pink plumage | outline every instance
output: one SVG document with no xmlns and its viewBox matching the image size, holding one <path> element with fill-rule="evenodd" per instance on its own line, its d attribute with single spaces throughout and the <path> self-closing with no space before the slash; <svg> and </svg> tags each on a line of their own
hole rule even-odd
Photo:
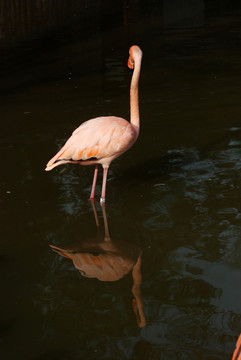
<svg viewBox="0 0 241 360">
<path fill-rule="evenodd" d="M 53 158 L 48 163 L 45 170 L 48 171 L 59 165 L 67 163 L 77 163 L 81 165 L 96 165 L 95 169 L 90 199 L 94 198 L 98 169 L 98 164 L 101 164 L 103 168 L 103 177 L 101 197 L 101 201 L 105 201 L 106 187 L 106 183 L 108 168 L 111 162 L 131 147 L 139 136 L 139 113 L 138 84 L 141 66 L 142 52 L 138 46 L 132 46 L 129 51 L 128 67 L 134 68 L 130 89 L 130 99 L 131 121 L 129 122 L 122 118 L 113 116 L 100 117 L 88 120 L 80 125 L 72 134 L 65 144 Z"/>
<path fill-rule="evenodd" d="M 236 344 L 236 347 L 232 357 L 232 360 L 241 360 L 241 334 L 240 334 Z"/>
</svg>

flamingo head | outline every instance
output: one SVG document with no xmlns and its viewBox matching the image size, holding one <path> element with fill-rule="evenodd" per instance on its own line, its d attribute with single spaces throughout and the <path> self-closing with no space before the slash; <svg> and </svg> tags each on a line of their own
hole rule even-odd
<svg viewBox="0 0 241 360">
<path fill-rule="evenodd" d="M 135 65 L 135 62 L 136 58 L 140 58 L 141 60 L 142 56 L 142 52 L 138 45 L 133 45 L 129 50 L 129 57 L 128 62 L 127 64 L 130 69 L 133 69 Z"/>
</svg>

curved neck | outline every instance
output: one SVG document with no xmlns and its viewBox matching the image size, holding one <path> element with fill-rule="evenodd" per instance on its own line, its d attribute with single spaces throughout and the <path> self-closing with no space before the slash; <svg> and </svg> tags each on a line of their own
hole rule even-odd
<svg viewBox="0 0 241 360">
<path fill-rule="evenodd" d="M 135 65 L 133 74 L 130 87 L 130 121 L 137 131 L 138 134 L 139 132 L 140 123 L 139 114 L 139 105 L 138 84 L 139 80 L 141 65 L 141 57 L 140 59 L 139 57 L 135 59 Z"/>
</svg>

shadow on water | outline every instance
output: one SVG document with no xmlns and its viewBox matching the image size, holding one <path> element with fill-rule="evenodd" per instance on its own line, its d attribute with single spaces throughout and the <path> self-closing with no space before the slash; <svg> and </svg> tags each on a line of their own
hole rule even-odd
<svg viewBox="0 0 241 360">
<path fill-rule="evenodd" d="M 241 180 L 241 127 L 240 123 L 241 43 L 240 31 L 241 9 L 239 1 L 165 1 L 123 1 L 112 7 L 106 1 L 27 1 L 14 1 L 0 3 L 0 33 L 1 63 L 0 108 L 2 122 L 1 153 L 2 157 L 1 198 L 2 238 L 0 243 L 1 296 L 0 345 L 1 358 L 13 360 L 20 355 L 27 360 L 54 359 L 163 359 L 230 359 L 241 328 L 240 282 L 241 212 L 240 204 Z M 140 86 L 141 131 L 137 144 L 112 164 L 109 174 L 107 207 L 108 225 L 105 210 L 98 207 L 94 218 L 92 207 L 88 200 L 93 168 L 67 165 L 48 174 L 44 172 L 45 164 L 81 122 L 99 115 L 116 115 L 129 119 L 129 74 L 126 66 L 129 44 L 138 43 L 144 52 Z M 101 191 L 98 182 L 97 195 Z"/>
</svg>

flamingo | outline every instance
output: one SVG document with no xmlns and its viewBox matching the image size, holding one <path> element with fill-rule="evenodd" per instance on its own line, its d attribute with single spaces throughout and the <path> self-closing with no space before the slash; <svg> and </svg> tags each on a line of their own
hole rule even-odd
<svg viewBox="0 0 241 360">
<path fill-rule="evenodd" d="M 129 57 L 127 65 L 130 69 L 134 69 L 131 81 L 130 90 L 130 122 L 122 118 L 114 116 L 107 116 L 91 119 L 81 124 L 72 134 L 65 144 L 53 158 L 48 162 L 45 170 L 50 171 L 55 167 L 63 164 L 70 163 L 85 165 L 95 165 L 94 173 L 91 192 L 90 199 L 94 199 L 98 172 L 98 164 L 101 164 L 103 168 L 103 176 L 100 203 L 105 202 L 106 194 L 106 184 L 108 169 L 112 161 L 130 148 L 134 144 L 138 137 L 140 124 L 139 115 L 139 107 L 138 86 L 141 67 L 142 51 L 136 44 L 129 48 Z"/>
<path fill-rule="evenodd" d="M 240 334 L 236 344 L 236 347 L 232 357 L 232 360 L 241 360 L 241 334 Z"/>
</svg>

